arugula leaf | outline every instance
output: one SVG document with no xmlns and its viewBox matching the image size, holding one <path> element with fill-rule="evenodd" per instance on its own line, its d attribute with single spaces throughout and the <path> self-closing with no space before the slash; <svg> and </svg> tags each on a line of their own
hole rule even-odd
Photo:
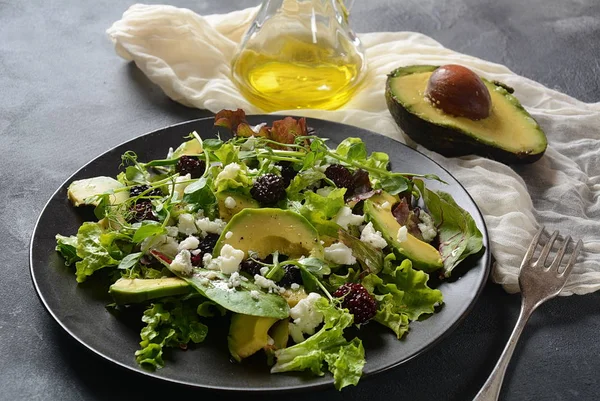
<svg viewBox="0 0 600 401">
<path fill-rule="evenodd" d="M 335 387 L 339 390 L 349 385 L 356 385 L 360 379 L 365 362 L 363 345 L 360 339 L 355 338 L 349 343 L 343 336 L 343 331 L 353 323 L 353 316 L 345 309 L 340 309 L 328 302 L 324 297 L 315 302 L 315 306 L 324 316 L 324 323 L 321 329 L 303 342 L 290 347 L 275 351 L 277 362 L 271 369 L 271 373 L 310 370 L 313 374 L 321 376 L 324 374 L 324 363 L 326 363 L 329 371 L 333 374 Z"/>
<path fill-rule="evenodd" d="M 450 194 L 440 191 L 435 192 L 426 188 L 422 180 L 413 180 L 422 196 L 425 204 L 438 230 L 440 243 L 439 248 L 444 264 L 443 270 L 446 277 L 450 276 L 454 268 L 463 260 L 468 256 L 479 252 L 483 247 L 483 237 L 470 214 L 460 207 L 454 200 Z"/>
<path fill-rule="evenodd" d="M 140 243 L 147 238 L 154 236 L 160 235 L 166 233 L 166 229 L 161 225 L 156 222 L 148 221 L 144 221 L 140 227 L 136 230 L 133 236 L 132 241 L 137 244 Z"/>
<path fill-rule="evenodd" d="M 345 158 L 347 158 L 353 161 L 364 162 L 367 157 L 367 152 L 366 147 L 363 141 L 359 138 L 354 137 L 350 137 L 343 140 L 337 147 L 335 151 L 337 154 Z"/>
<path fill-rule="evenodd" d="M 133 253 L 126 256 L 121 260 L 118 266 L 118 269 L 123 269 L 121 270 L 129 269 L 133 268 L 138 263 L 142 256 L 142 252 L 136 252 L 138 253 Z"/>
<path fill-rule="evenodd" d="M 211 188 L 207 179 L 203 177 L 189 185 L 184 190 L 183 201 L 187 203 L 186 210 L 191 212 L 195 212 L 201 209 L 205 211 L 207 216 L 212 216 L 212 212 L 215 208 L 217 204 L 216 197 Z"/>
<path fill-rule="evenodd" d="M 141 339 L 140 345 L 141 349 L 135 352 L 136 361 L 141 365 L 153 368 L 160 368 L 164 366 L 163 353 L 163 347 L 185 347 L 190 341 L 197 343 L 204 341 L 208 331 L 208 327 L 199 321 L 197 311 L 198 306 L 194 303 L 175 300 L 170 300 L 162 303 L 151 304 L 144 313 L 142 321 L 147 324 L 141 331 L 140 335 Z"/>
<path fill-rule="evenodd" d="M 331 273 L 331 270 L 327 262 L 321 259 L 313 257 L 308 257 L 310 258 L 305 258 L 298 261 L 299 264 L 313 274 L 317 276 L 322 278 L 322 277 Z"/>
<path fill-rule="evenodd" d="M 384 261 L 383 253 L 368 243 L 363 242 L 359 239 L 340 229 L 338 233 L 339 240 L 347 246 L 352 249 L 352 253 L 360 263 L 364 270 L 371 273 L 377 274 L 383 269 Z"/>
<path fill-rule="evenodd" d="M 58 234 L 55 236 L 57 244 L 55 249 L 62 255 L 65 260 L 65 265 L 69 266 L 82 259 L 77 255 L 77 249 L 76 251 L 77 243 L 77 236 L 70 236 L 68 237 Z"/>
<path fill-rule="evenodd" d="M 77 235 L 77 256 L 83 260 L 76 262 L 76 277 L 78 282 L 82 282 L 96 271 L 107 266 L 117 266 L 121 260 L 125 255 L 121 249 L 115 244 L 115 239 L 121 239 L 124 237 L 115 232 L 104 232 L 98 223 L 86 222 L 79 228 Z"/>
</svg>

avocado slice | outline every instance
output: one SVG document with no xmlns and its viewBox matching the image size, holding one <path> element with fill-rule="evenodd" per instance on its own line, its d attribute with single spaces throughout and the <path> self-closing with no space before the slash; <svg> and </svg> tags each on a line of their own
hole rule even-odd
<svg viewBox="0 0 600 401">
<path fill-rule="evenodd" d="M 116 304 L 126 304 L 141 303 L 151 299 L 185 294 L 190 293 L 193 289 L 187 282 L 176 277 L 167 277 L 156 279 L 129 279 L 121 278 L 109 287 L 109 292 Z"/>
<path fill-rule="evenodd" d="M 73 181 L 69 186 L 67 190 L 68 199 L 76 206 L 85 205 L 87 199 L 93 196 L 98 195 L 124 187 L 122 183 L 110 177 L 102 176 Z M 110 204 L 115 205 L 126 201 L 129 197 L 129 191 L 121 191 L 109 195 Z M 97 206 L 99 201 L 95 200 L 89 204 Z"/>
<path fill-rule="evenodd" d="M 173 153 L 172 157 L 180 157 L 184 155 L 194 156 L 203 154 L 203 149 L 200 143 L 195 138 L 190 140 L 182 143 Z"/>
<path fill-rule="evenodd" d="M 394 249 L 396 253 L 400 256 L 411 260 L 414 268 L 428 272 L 434 271 L 443 267 L 443 262 L 440 253 L 431 245 L 407 233 L 407 240 L 398 243 L 397 234 L 401 226 L 392 214 L 392 206 L 399 201 L 397 198 L 387 193 L 383 192 L 366 200 L 364 206 L 365 215 L 368 221 L 372 222 L 375 229 L 381 232 L 384 238 Z"/>
<path fill-rule="evenodd" d="M 218 256 L 222 247 L 227 244 L 246 253 L 244 257 L 248 257 L 248 251 L 257 252 L 259 258 L 264 258 L 276 251 L 291 258 L 298 258 L 302 256 L 323 257 L 323 250 L 317 230 L 301 215 L 292 211 L 275 208 L 261 208 L 259 209 L 243 209 L 232 218 L 224 229 L 214 248 L 213 255 Z"/>
<path fill-rule="evenodd" d="M 257 208 L 260 206 L 258 202 L 251 197 L 238 193 L 231 191 L 224 191 L 216 194 L 217 199 L 220 218 L 224 221 L 228 221 L 236 214 L 242 210 L 246 208 Z M 226 201 L 230 196 L 235 203 L 235 206 L 231 208 L 226 206 L 230 206 Z"/>
<path fill-rule="evenodd" d="M 506 163 L 532 163 L 541 158 L 547 147 L 547 138 L 540 126 L 503 84 L 482 79 L 491 96 L 491 109 L 489 117 L 478 120 L 452 116 L 433 106 L 424 96 L 429 79 L 438 66 L 425 65 L 398 68 L 388 75 L 385 94 L 388 108 L 398 125 L 410 138 L 431 150 L 449 157 L 476 154 Z"/>
<path fill-rule="evenodd" d="M 277 318 L 253 316 L 242 314 L 232 314 L 228 338 L 228 346 L 230 353 L 236 361 L 240 362 L 242 359 L 254 354 L 268 345 L 268 331 L 278 319 Z"/>
</svg>

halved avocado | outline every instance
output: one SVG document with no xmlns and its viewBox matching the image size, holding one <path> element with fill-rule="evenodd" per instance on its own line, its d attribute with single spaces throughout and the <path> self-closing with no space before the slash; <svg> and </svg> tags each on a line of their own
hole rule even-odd
<svg viewBox="0 0 600 401">
<path fill-rule="evenodd" d="M 380 231 L 385 240 L 393 247 L 396 253 L 400 256 L 411 260 L 415 268 L 421 270 L 428 272 L 434 271 L 443 267 L 443 262 L 440 253 L 431 245 L 407 233 L 407 240 L 400 242 L 397 239 L 397 234 L 401 226 L 392 214 L 392 206 L 399 201 L 397 198 L 387 193 L 383 192 L 374 196 L 365 201 L 364 208 L 365 215 L 368 221 L 372 222 L 376 230 Z"/>
<path fill-rule="evenodd" d="M 503 84 L 482 79 L 491 96 L 491 109 L 489 117 L 478 120 L 453 116 L 432 105 L 430 101 L 426 99 L 425 94 L 429 79 L 438 66 L 424 65 L 398 68 L 388 75 L 386 86 L 386 99 L 388 108 L 398 125 L 410 138 L 429 149 L 449 157 L 476 154 L 506 163 L 531 163 L 541 158 L 547 147 L 547 138 L 538 124 Z"/>
<path fill-rule="evenodd" d="M 238 362 L 262 349 L 268 345 L 268 331 L 278 319 L 274 318 L 266 317 L 253 316 L 241 314 L 233 314 L 231 320 L 228 338 L 228 346 L 230 353 L 233 357 Z"/>
<path fill-rule="evenodd" d="M 302 256 L 323 257 L 323 250 L 317 230 L 301 215 L 292 211 L 273 208 L 261 208 L 259 209 L 244 209 L 234 216 L 224 229 L 214 249 L 213 255 L 218 256 L 222 247 L 226 244 L 245 252 L 245 257 L 248 257 L 248 251 L 257 252 L 259 258 L 264 258 L 276 251 L 291 258 L 298 258 Z"/>
<path fill-rule="evenodd" d="M 260 206 L 258 202 L 251 197 L 238 193 L 231 191 L 224 191 L 216 194 L 217 199 L 220 218 L 224 221 L 228 221 L 236 214 L 242 210 L 246 208 L 257 208 Z M 231 208 L 227 207 L 228 206 L 226 200 L 230 197 L 235 201 L 235 206 Z"/>
<path fill-rule="evenodd" d="M 109 292 L 116 304 L 127 304 L 140 303 L 152 299 L 171 296 L 187 294 L 193 290 L 187 282 L 176 277 L 167 277 L 156 279 L 129 279 L 121 278 L 109 287 Z"/>
</svg>

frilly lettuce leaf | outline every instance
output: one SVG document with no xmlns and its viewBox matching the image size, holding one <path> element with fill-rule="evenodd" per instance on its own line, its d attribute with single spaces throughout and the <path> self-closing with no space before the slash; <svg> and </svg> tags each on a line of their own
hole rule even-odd
<svg viewBox="0 0 600 401">
<path fill-rule="evenodd" d="M 423 181 L 414 179 L 414 182 L 422 196 L 425 204 L 438 230 L 440 243 L 439 248 L 444 264 L 443 270 L 446 277 L 450 276 L 453 269 L 463 260 L 468 256 L 479 252 L 483 246 L 483 237 L 470 214 L 460 207 L 449 194 L 441 191 L 434 192 L 426 188 Z"/>
<path fill-rule="evenodd" d="M 160 303 L 151 304 L 144 313 L 142 320 L 146 325 L 141 331 L 141 349 L 135 352 L 136 360 L 141 365 L 153 368 L 160 368 L 164 366 L 163 353 L 163 347 L 186 347 L 189 342 L 199 343 L 204 341 L 208 331 L 207 327 L 199 321 L 197 312 L 203 304 L 197 306 L 191 302 L 182 302 L 174 299 Z"/>
<path fill-rule="evenodd" d="M 63 236 L 57 233 L 56 238 L 57 244 L 55 249 L 62 255 L 65 260 L 65 265 L 69 266 L 82 259 L 77 255 L 77 249 L 76 251 L 77 243 L 77 236 Z"/>
<path fill-rule="evenodd" d="M 346 190 L 345 188 L 336 188 L 325 197 L 310 191 L 305 191 L 305 201 L 298 211 L 301 214 L 314 226 L 321 235 L 327 235 L 336 238 L 339 227 L 335 222 L 331 220 L 345 204 L 344 197 Z"/>
<path fill-rule="evenodd" d="M 272 373 L 309 370 L 316 375 L 322 376 L 324 372 L 324 363 L 326 363 L 329 371 L 333 374 L 335 387 L 339 390 L 349 385 L 356 385 L 360 379 L 365 362 L 363 345 L 360 339 L 356 338 L 349 342 L 343 337 L 343 331 L 353 323 L 353 316 L 345 309 L 340 309 L 329 303 L 324 297 L 314 304 L 324 316 L 324 323 L 321 329 L 306 340 L 298 344 L 275 352 L 277 363 L 271 368 Z"/>
<path fill-rule="evenodd" d="M 378 304 L 378 310 L 375 320 L 394 330 L 399 339 L 408 329 L 408 321 L 417 319 L 424 314 L 432 314 L 436 305 L 441 304 L 443 300 L 441 291 L 429 288 L 426 284 L 430 276 L 426 273 L 412 268 L 412 261 L 405 260 L 390 274 L 383 274 L 379 276 L 372 274 L 367 275 L 362 281 L 363 286 L 370 292 L 375 294 Z"/>
<path fill-rule="evenodd" d="M 76 250 L 77 256 L 82 259 L 76 263 L 76 276 L 78 282 L 82 282 L 96 271 L 102 268 L 110 266 L 117 266 L 124 257 L 130 253 L 131 249 L 120 249 L 116 242 L 117 239 L 125 239 L 130 240 L 130 238 L 116 232 L 105 232 L 98 223 L 86 222 L 79 228 L 77 235 L 77 245 Z"/>
</svg>

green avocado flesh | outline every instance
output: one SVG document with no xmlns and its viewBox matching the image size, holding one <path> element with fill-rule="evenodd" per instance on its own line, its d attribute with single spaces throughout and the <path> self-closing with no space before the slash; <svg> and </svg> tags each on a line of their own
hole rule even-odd
<svg viewBox="0 0 600 401">
<path fill-rule="evenodd" d="M 242 210 L 246 208 L 259 208 L 259 203 L 252 198 L 232 191 L 225 191 L 219 193 L 216 195 L 218 203 L 219 215 L 221 219 L 225 221 L 229 221 L 233 216 Z M 235 207 L 228 207 L 226 200 L 231 197 L 235 203 Z"/>
<path fill-rule="evenodd" d="M 192 291 L 192 287 L 186 282 L 176 277 L 168 277 L 157 279 L 127 279 L 121 278 L 109 287 L 109 292 L 116 304 L 127 304 L 140 303 L 149 300 L 163 297 L 187 294 Z"/>
<path fill-rule="evenodd" d="M 397 238 L 398 231 L 401 227 L 392 213 L 392 206 L 399 200 L 393 196 L 386 193 L 374 196 L 365 201 L 364 210 L 368 221 L 372 222 L 375 229 L 381 232 L 384 238 L 394 249 L 396 253 L 400 256 L 411 260 L 414 268 L 429 272 L 434 271 L 443 267 L 443 262 L 440 254 L 434 247 L 427 243 L 420 240 L 408 233 L 405 241 L 399 242 Z"/>
<path fill-rule="evenodd" d="M 323 257 L 323 249 L 316 229 L 302 216 L 292 211 L 272 208 L 251 209 L 247 208 L 234 215 L 223 231 L 215 247 L 213 254 L 218 256 L 222 247 L 227 244 L 237 249 L 244 251 L 247 258 L 249 250 L 257 253 L 259 258 L 264 258 L 276 251 L 291 258 L 297 258 L 304 256 Z"/>
<path fill-rule="evenodd" d="M 239 314 L 233 314 L 231 320 L 230 328 L 228 338 L 228 348 L 233 358 L 239 362 L 242 359 L 250 356 L 268 345 L 268 330 L 279 320 L 275 318 L 254 316 Z"/>
<path fill-rule="evenodd" d="M 424 96 L 430 76 L 437 66 L 411 66 L 397 69 L 388 76 L 386 87 L 386 97 L 388 108 L 399 126 L 409 137 L 429 149 L 449 157 L 471 154 L 476 154 L 506 163 L 530 163 L 539 159 L 545 151 L 547 146 L 546 136 L 538 124 L 523 107 L 515 96 L 509 93 L 504 86 L 482 79 L 491 94 L 491 111 L 489 117 L 478 120 L 452 116 L 433 106 Z"/>
</svg>

